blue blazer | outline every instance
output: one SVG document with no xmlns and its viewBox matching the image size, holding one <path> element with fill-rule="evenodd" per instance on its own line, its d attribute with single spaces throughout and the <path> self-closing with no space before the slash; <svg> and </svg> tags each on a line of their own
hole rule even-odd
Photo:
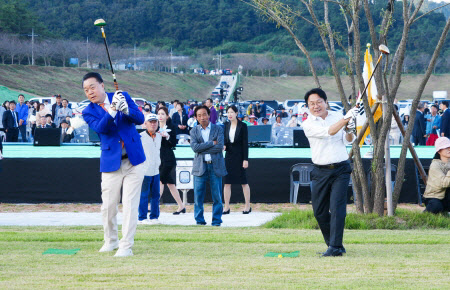
<svg viewBox="0 0 450 290">
<path fill-rule="evenodd" d="M 90 127 L 99 135 L 101 143 L 100 172 L 112 172 L 118 170 L 121 165 L 121 156 L 122 152 L 121 143 L 123 139 L 127 154 L 131 164 L 135 166 L 143 163 L 146 159 L 141 140 L 141 136 L 137 131 L 135 125 L 141 125 L 144 121 L 144 116 L 139 110 L 137 106 L 127 92 L 123 92 L 129 107 L 129 115 L 123 114 L 119 110 L 114 118 L 101 107 L 97 104 L 91 103 L 83 110 L 82 114 L 84 119 Z M 111 104 L 114 93 L 107 93 L 110 102 Z"/>
</svg>

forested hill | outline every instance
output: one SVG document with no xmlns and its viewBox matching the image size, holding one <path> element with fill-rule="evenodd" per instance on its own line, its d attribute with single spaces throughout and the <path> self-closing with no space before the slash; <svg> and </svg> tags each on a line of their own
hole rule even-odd
<svg viewBox="0 0 450 290">
<path fill-rule="evenodd" d="M 99 30 L 93 25 L 94 19 L 103 18 L 108 22 L 107 35 L 109 43 L 121 46 L 127 46 L 148 44 L 166 48 L 172 47 L 180 52 L 188 53 L 201 48 L 221 50 L 225 53 L 243 52 L 258 53 L 272 52 L 286 54 L 300 53 L 288 34 L 282 29 L 277 29 L 274 24 L 265 22 L 253 8 L 238 0 L 81 0 L 77 1 L 55 0 L 28 0 L 28 6 L 25 0 L 0 0 L 0 14 L 11 20 L 3 22 L 0 16 L 0 31 L 16 33 L 29 33 L 30 21 L 42 31 L 36 31 L 43 36 L 82 40 L 87 38 L 100 42 Z M 439 12 L 430 14 L 415 23 L 410 33 L 409 50 L 413 53 L 432 53 L 445 23 L 445 16 Z M 300 39 L 308 39 L 307 48 L 313 51 L 322 51 L 323 47 L 318 34 L 312 26 L 303 21 L 297 24 L 297 33 Z M 401 35 L 402 15 L 401 3 L 396 0 L 393 26 L 388 39 L 389 45 L 394 47 L 398 44 Z M 332 27 L 339 30 L 344 39 L 346 34 L 345 24 L 337 5 L 330 4 L 330 17 Z M 382 11 L 386 6 L 387 0 L 374 0 L 372 4 L 374 22 L 379 24 Z M 361 16 L 361 25 L 362 43 L 371 42 L 363 10 Z M 293 7 L 300 7 L 300 1 L 296 0 L 282 0 Z M 323 5 L 322 1 L 316 1 L 317 9 L 322 9 Z M 22 7 L 20 12 L 15 11 L 13 7 Z M 25 6 L 28 11 L 24 12 Z"/>
</svg>

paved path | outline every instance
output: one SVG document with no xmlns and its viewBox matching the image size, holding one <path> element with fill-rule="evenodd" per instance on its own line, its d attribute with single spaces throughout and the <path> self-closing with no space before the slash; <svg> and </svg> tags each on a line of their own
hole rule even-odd
<svg viewBox="0 0 450 290">
<path fill-rule="evenodd" d="M 100 213 L 70 212 L 22 212 L 20 213 L 0 213 L 0 226 L 79 226 L 102 225 Z M 281 213 L 253 212 L 245 216 L 240 212 L 231 213 L 222 217 L 223 222 L 222 226 L 227 227 L 252 227 L 259 226 L 273 219 Z M 168 225 L 195 225 L 194 213 L 188 213 L 177 216 L 170 213 L 161 213 L 159 220 L 161 224 Z M 211 212 L 205 212 L 205 220 L 210 226 L 212 218 Z M 118 223 L 122 224 L 122 213 L 118 214 Z"/>
</svg>

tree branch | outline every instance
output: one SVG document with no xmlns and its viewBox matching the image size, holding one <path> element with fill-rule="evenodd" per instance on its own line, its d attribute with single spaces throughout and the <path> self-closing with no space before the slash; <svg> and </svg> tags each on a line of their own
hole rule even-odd
<svg viewBox="0 0 450 290">
<path fill-rule="evenodd" d="M 445 4 L 439 7 L 433 9 L 414 19 L 412 22 L 413 23 L 423 17 L 438 9 L 440 9 L 446 6 L 450 5 L 450 3 L 446 3 L 448 4 Z"/>
</svg>

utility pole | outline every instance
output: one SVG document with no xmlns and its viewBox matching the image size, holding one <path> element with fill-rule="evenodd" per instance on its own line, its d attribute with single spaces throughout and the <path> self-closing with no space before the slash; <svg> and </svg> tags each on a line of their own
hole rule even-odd
<svg viewBox="0 0 450 290">
<path fill-rule="evenodd" d="M 170 58 L 171 72 L 172 73 L 174 73 L 173 62 L 173 58 L 172 60 L 173 55 L 173 51 L 171 46 Z"/>
<path fill-rule="evenodd" d="M 219 69 L 221 72 L 222 68 L 222 59 L 221 52 L 220 50 L 219 61 Z"/>
<path fill-rule="evenodd" d="M 86 45 L 86 66 L 88 69 L 89 65 L 89 49 L 88 45 L 89 45 L 88 37 L 87 36 Z"/>
<path fill-rule="evenodd" d="M 135 41 L 134 48 L 134 70 L 138 69 L 137 68 L 136 61 L 136 43 Z"/>
<path fill-rule="evenodd" d="M 32 58 L 31 65 L 35 66 L 34 50 L 34 38 L 39 35 L 34 34 L 34 26 L 32 29 L 32 34 L 27 36 L 31 36 L 32 44 L 31 42 Z"/>
</svg>

